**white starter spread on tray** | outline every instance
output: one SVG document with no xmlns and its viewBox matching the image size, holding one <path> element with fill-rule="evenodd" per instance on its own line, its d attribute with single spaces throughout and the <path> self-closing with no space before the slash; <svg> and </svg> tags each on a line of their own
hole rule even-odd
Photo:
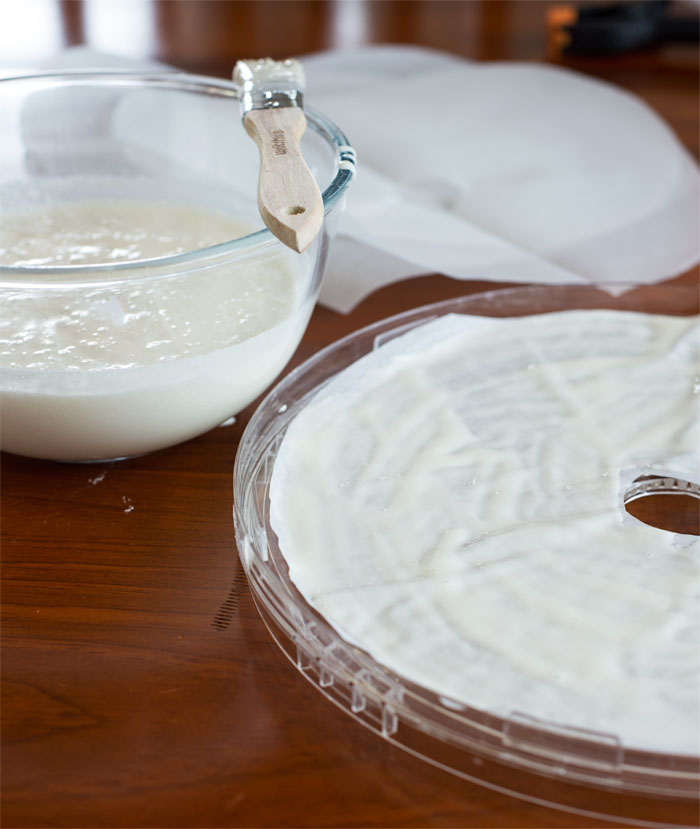
<svg viewBox="0 0 700 829">
<path fill-rule="evenodd" d="M 268 386 L 290 358 L 304 330 L 312 307 L 300 299 L 304 279 L 290 253 L 261 255 L 159 280 L 147 268 L 137 271 L 128 282 L 101 285 L 97 276 L 93 285 L 57 281 L 36 291 L 19 283 L 3 289 L 0 322 L 0 388 L 2 392 L 2 449 L 19 454 L 63 460 L 100 459 L 134 455 L 171 445 L 204 432 L 242 409 Z M 245 235 L 253 230 L 249 224 L 205 208 L 165 202 L 75 202 L 4 218 L 0 227 L 0 265 L 67 266 L 128 262 L 182 253 Z M 129 274 L 112 272 L 107 277 L 125 279 Z"/>
<path fill-rule="evenodd" d="M 627 746 L 683 754 L 698 754 L 700 693 L 699 539 L 644 526 L 622 510 L 625 485 L 641 474 L 698 474 L 700 380 L 698 320 L 589 309 L 500 320 L 450 314 L 388 341 L 335 377 L 293 419 L 282 443 L 271 480 L 271 521 L 295 584 L 304 596 L 340 633 L 394 672 L 441 695 L 504 717 L 516 711 L 575 727 L 614 734 Z"/>
</svg>

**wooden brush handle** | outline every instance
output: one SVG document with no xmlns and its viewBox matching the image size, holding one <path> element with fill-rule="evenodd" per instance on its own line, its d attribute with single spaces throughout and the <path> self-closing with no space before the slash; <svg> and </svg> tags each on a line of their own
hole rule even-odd
<svg viewBox="0 0 700 829">
<path fill-rule="evenodd" d="M 286 245 L 299 252 L 303 251 L 317 235 L 323 221 L 323 202 L 318 186 L 303 158 L 299 146 L 299 141 L 306 127 L 306 120 L 302 109 L 297 107 L 284 107 L 249 111 L 244 118 L 244 126 L 249 135 L 255 140 L 260 152 L 260 173 L 258 183 L 258 206 L 262 219 L 271 232 Z"/>
</svg>

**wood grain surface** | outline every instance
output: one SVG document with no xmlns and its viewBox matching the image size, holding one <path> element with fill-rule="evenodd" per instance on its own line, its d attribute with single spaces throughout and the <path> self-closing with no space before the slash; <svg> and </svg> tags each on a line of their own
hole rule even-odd
<svg viewBox="0 0 700 829">
<path fill-rule="evenodd" d="M 440 772 L 361 728 L 320 696 L 282 656 L 255 611 L 236 552 L 232 522 L 232 472 L 236 448 L 254 404 L 231 425 L 171 449 L 124 462 L 65 465 L 5 455 L 2 459 L 2 826 L 11 827 L 250 827 L 292 826 L 579 827 L 614 825 L 508 797 Z M 549 3 L 442 0 L 376 0 L 368 3 L 295 0 L 256 2 L 110 0 L 45 2 L 41 30 L 51 29 L 44 41 L 28 36 L 22 21 L 38 3 L 4 0 L 0 6 L 0 65 L 12 45 L 15 64 L 36 65 L 58 45 L 87 42 L 95 48 L 159 58 L 190 70 L 226 76 L 236 60 L 268 54 L 274 58 L 366 42 L 417 43 L 478 59 L 545 60 L 544 12 Z M 666 46 L 622 57 L 571 61 L 566 64 L 639 94 L 663 116 L 691 152 L 698 153 L 698 55 L 692 46 Z M 346 317 L 318 307 L 291 365 L 297 364 L 328 343 L 368 323 L 421 304 L 495 287 L 436 276 L 412 280 L 377 291 Z M 696 826 L 699 812 L 693 803 L 645 801 L 649 817 Z M 582 804 L 593 812 L 605 809 L 606 795 L 592 789 L 582 795 Z M 697 288 L 697 270 L 671 281 Z M 652 302 L 662 287 L 635 292 Z M 684 310 L 697 311 L 697 295 Z M 663 519 L 665 506 L 652 506 Z"/>
</svg>

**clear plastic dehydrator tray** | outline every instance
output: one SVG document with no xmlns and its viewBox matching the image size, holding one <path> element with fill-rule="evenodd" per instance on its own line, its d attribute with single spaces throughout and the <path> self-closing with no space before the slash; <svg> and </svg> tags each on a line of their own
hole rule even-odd
<svg viewBox="0 0 700 829">
<path fill-rule="evenodd" d="M 607 308 L 677 315 L 697 313 L 697 293 L 692 287 L 640 292 L 615 298 L 589 287 L 505 289 L 446 301 L 403 313 L 363 329 L 321 351 L 282 380 L 265 399 L 247 426 L 237 456 L 234 477 L 235 520 L 238 548 L 259 613 L 284 654 L 319 691 L 357 721 L 390 742 L 441 769 L 495 790 L 566 811 L 643 826 L 696 825 L 700 772 L 700 758 L 639 750 L 625 745 L 616 734 L 596 732 L 539 719 L 517 710 L 502 718 L 446 698 L 400 677 L 344 638 L 307 602 L 290 579 L 288 567 L 270 523 L 270 482 L 279 447 L 292 420 L 331 378 L 367 353 L 416 326 L 445 314 L 514 317 L 573 309 Z"/>
</svg>

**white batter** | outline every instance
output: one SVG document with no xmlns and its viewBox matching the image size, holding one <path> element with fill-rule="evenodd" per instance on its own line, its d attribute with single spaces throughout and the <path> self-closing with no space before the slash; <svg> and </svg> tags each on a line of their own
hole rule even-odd
<svg viewBox="0 0 700 829">
<path fill-rule="evenodd" d="M 308 280 L 300 261 L 283 251 L 166 280 L 145 282 L 142 270 L 126 285 L 43 289 L 41 293 L 18 289 L 3 289 L 0 328 L 1 448 L 23 455 L 63 460 L 99 459 L 134 455 L 180 442 L 212 428 L 247 405 L 268 386 L 290 358 L 304 330 L 312 307 L 301 299 Z M 153 202 L 80 202 L 4 218 L 0 226 L 0 265 L 54 266 L 128 262 L 184 252 L 236 238 L 253 230 L 248 224 L 204 208 Z"/>
<path fill-rule="evenodd" d="M 337 630 L 393 671 L 448 698 L 504 716 L 516 712 L 619 736 L 625 745 L 697 755 L 700 731 L 700 545 L 695 537 L 680 538 L 633 520 L 622 508 L 623 481 L 655 471 L 689 477 L 698 473 L 700 379 L 698 320 L 606 311 L 575 311 L 502 320 L 453 315 L 441 318 L 384 344 L 333 379 L 293 420 L 281 446 L 271 481 L 271 521 L 297 587 Z"/>
</svg>

